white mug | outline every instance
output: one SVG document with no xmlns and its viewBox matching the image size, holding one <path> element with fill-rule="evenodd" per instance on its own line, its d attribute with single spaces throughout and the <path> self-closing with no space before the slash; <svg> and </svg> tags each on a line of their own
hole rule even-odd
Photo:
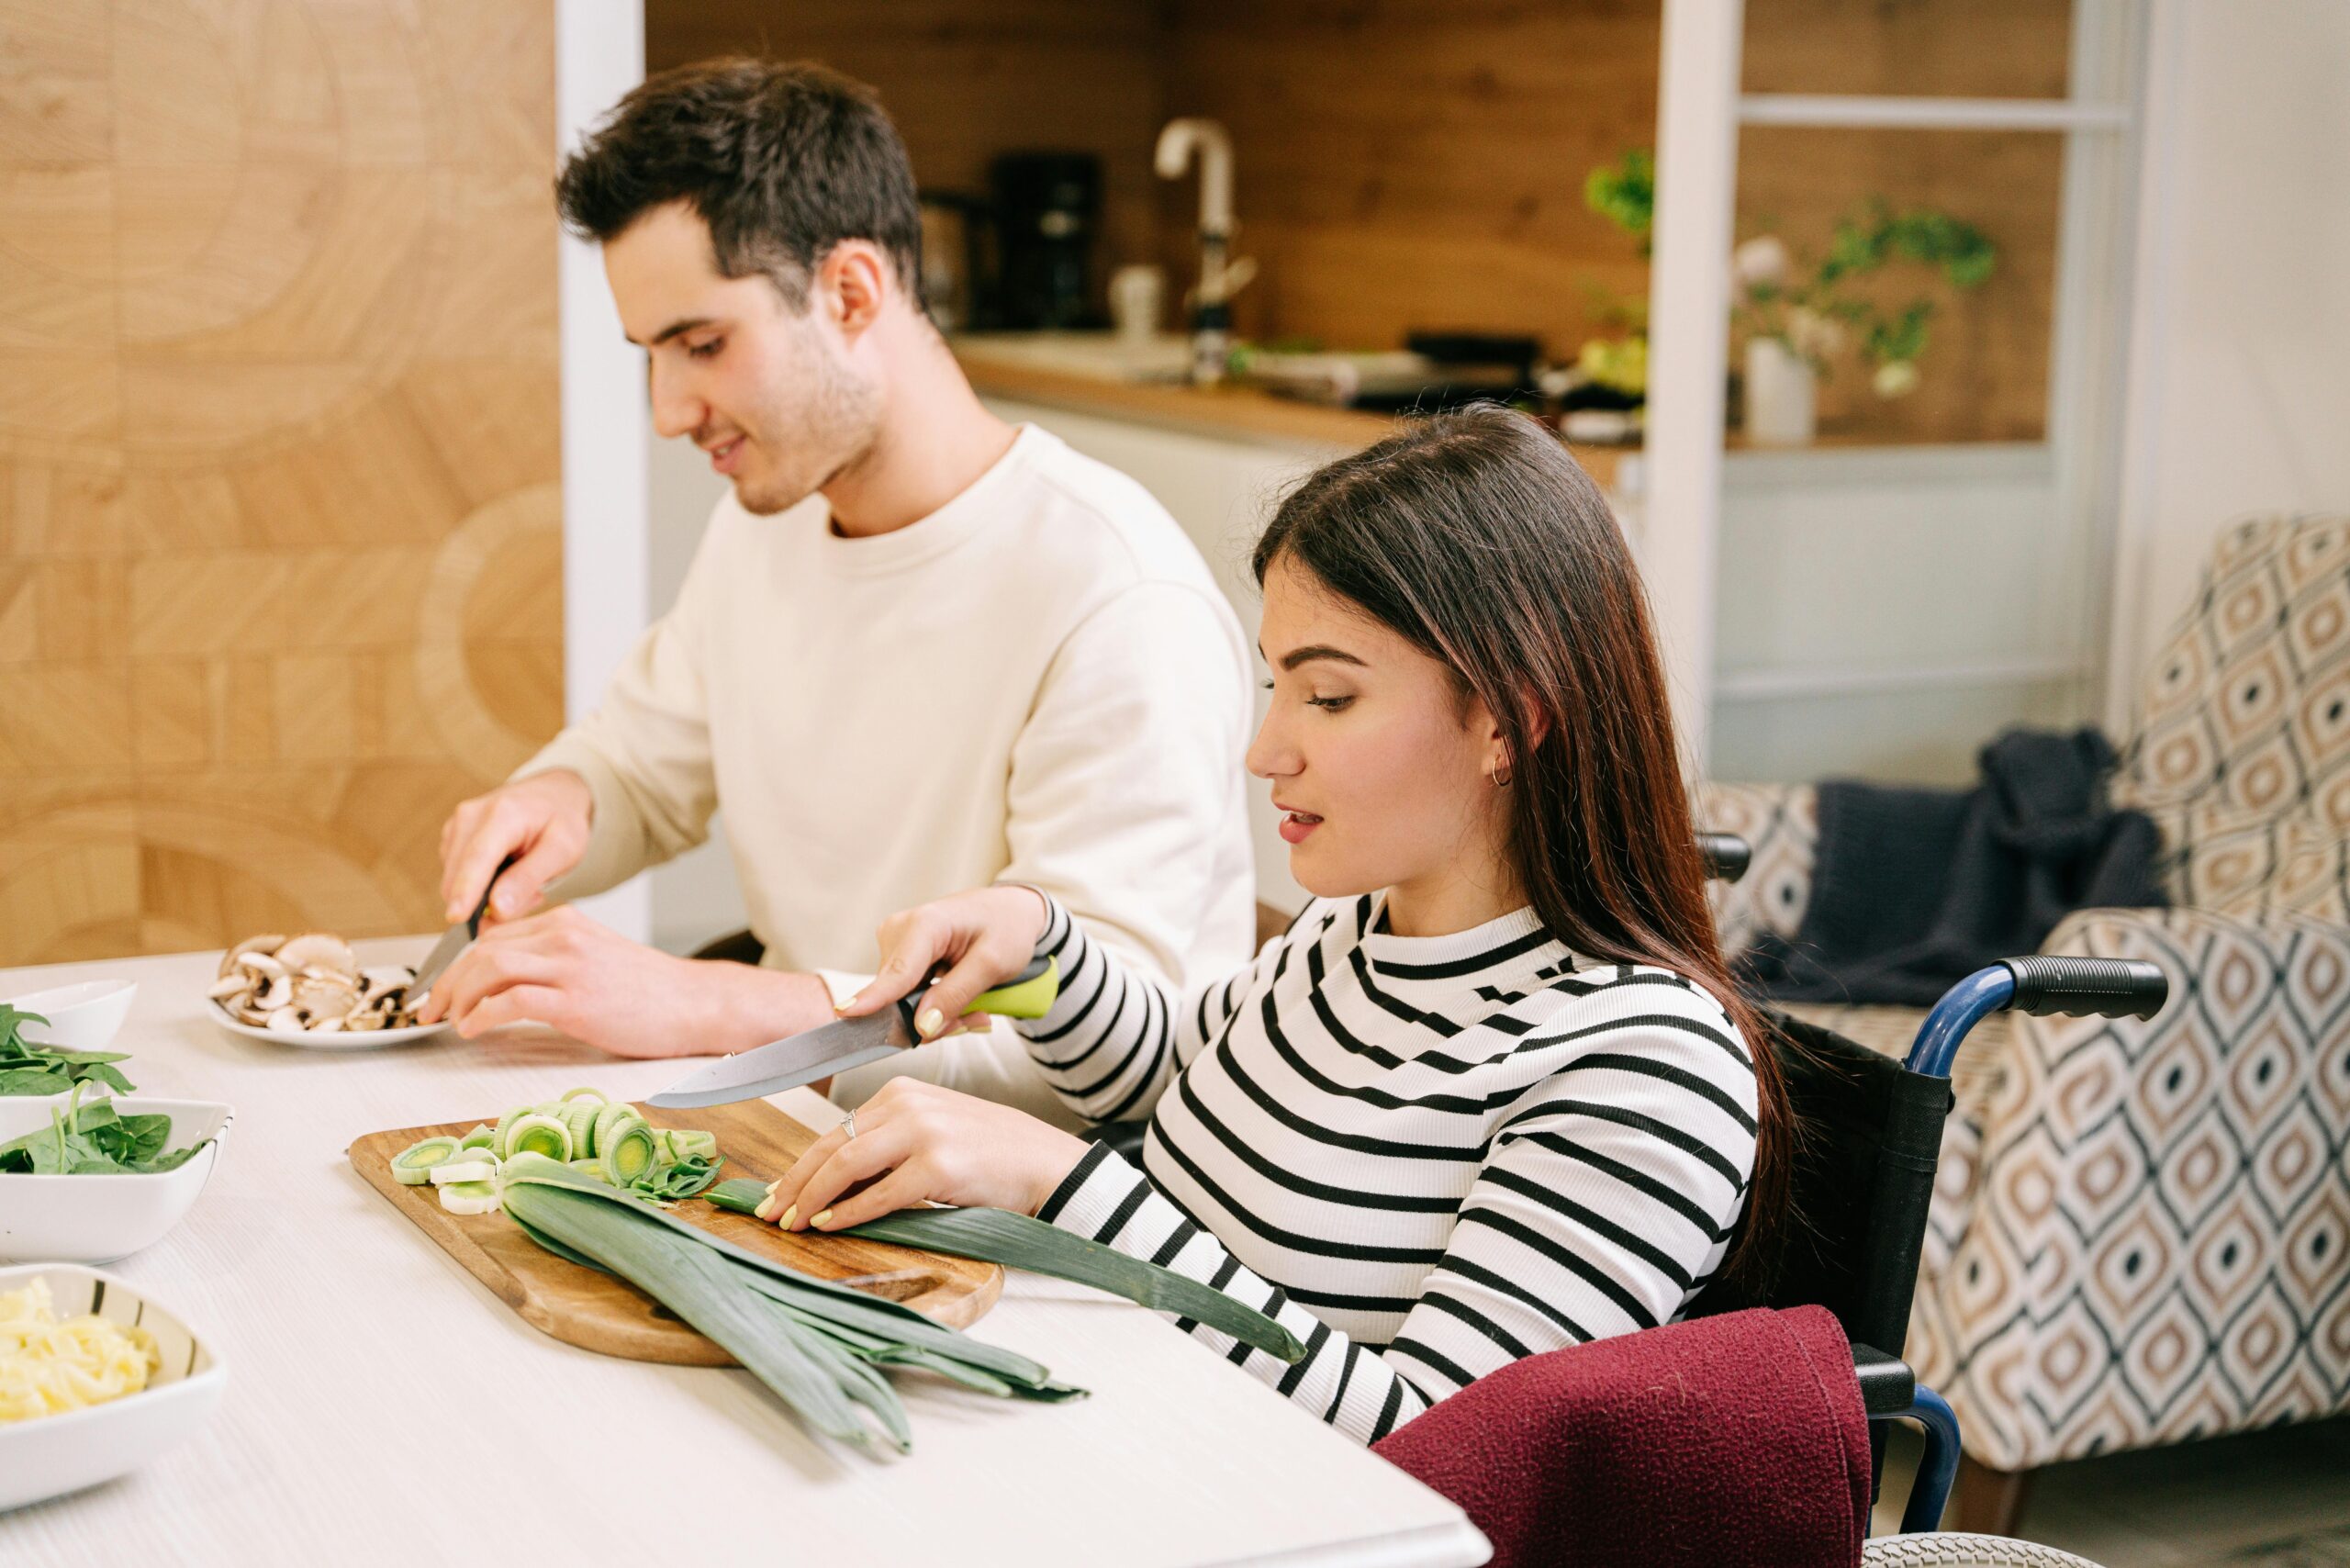
<svg viewBox="0 0 2350 1568">
<path fill-rule="evenodd" d="M 1111 277 L 1108 293 L 1112 318 L 1118 336 L 1131 342 L 1145 342 L 1157 333 L 1162 317 L 1166 274 L 1158 265 L 1134 264 L 1118 268 Z"/>
</svg>

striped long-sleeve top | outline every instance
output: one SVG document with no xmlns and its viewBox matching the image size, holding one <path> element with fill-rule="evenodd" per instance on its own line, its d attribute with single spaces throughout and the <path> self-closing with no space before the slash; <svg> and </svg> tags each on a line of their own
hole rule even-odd
<svg viewBox="0 0 2350 1568">
<path fill-rule="evenodd" d="M 1058 956 L 1065 981 L 1050 1014 L 1021 1027 L 1049 1083 L 1080 1113 L 1098 1122 L 1151 1116 L 1141 1170 L 1097 1144 L 1047 1201 L 1039 1217 L 1198 1279 L 1277 1318 L 1307 1346 L 1292 1366 L 1189 1320 L 1180 1326 L 1349 1435 L 1367 1443 L 1472 1381 L 1527 1355 L 1670 1321 L 1718 1266 L 1751 1174 L 1758 1101 L 1750 1049 L 1715 998 L 1683 976 L 1656 967 L 1588 964 L 1548 935 L 1529 908 L 1451 936 L 1406 938 L 1383 931 L 1382 898 L 1315 902 L 1245 969 L 1179 1000 L 1091 941 L 1056 903 L 1037 951 Z"/>
</svg>

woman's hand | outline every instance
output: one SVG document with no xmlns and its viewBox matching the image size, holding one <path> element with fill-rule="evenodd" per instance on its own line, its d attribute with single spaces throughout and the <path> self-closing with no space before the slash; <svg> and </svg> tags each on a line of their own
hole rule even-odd
<svg viewBox="0 0 2350 1568">
<path fill-rule="evenodd" d="M 1087 1152 L 1085 1142 L 1020 1111 L 912 1079 L 891 1079 L 844 1125 L 822 1136 L 773 1186 L 755 1213 L 789 1229 L 840 1230 L 928 1201 L 964 1206 L 988 1206 L 1033 1215 Z M 871 1183 L 845 1198 L 841 1195 L 861 1182 Z"/>
<path fill-rule="evenodd" d="M 976 1028 L 985 1018 L 965 1016 L 971 1001 L 1019 973 L 1030 961 L 1049 917 L 1043 895 L 1023 886 L 976 889 L 891 915 L 878 928 L 882 962 L 873 980 L 839 1009 L 844 1016 L 864 1016 L 877 1012 L 914 990 L 941 963 L 952 967 L 925 994 L 914 1026 L 924 1041 L 939 1037 L 950 1021 Z"/>
</svg>

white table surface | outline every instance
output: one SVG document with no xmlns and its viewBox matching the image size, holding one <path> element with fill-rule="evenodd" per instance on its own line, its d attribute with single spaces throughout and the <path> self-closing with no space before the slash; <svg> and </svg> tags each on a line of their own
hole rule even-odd
<svg viewBox="0 0 2350 1568">
<path fill-rule="evenodd" d="M 899 1378 L 915 1439 L 912 1455 L 872 1459 L 811 1436 L 746 1372 L 630 1362 L 576 1349 L 530 1328 L 358 1177 L 343 1152 L 357 1137 L 381 1129 L 478 1118 L 585 1083 L 639 1099 L 679 1074 L 677 1060 L 621 1061 L 544 1031 L 341 1054 L 309 1051 L 239 1037 L 207 1021 L 201 1002 L 217 954 L 0 971 L 0 998 L 85 978 L 134 977 L 140 991 L 118 1042 L 140 1092 L 229 1102 L 237 1114 L 218 1170 L 187 1220 L 158 1245 L 110 1267 L 185 1317 L 229 1362 L 222 1409 L 196 1438 L 124 1480 L 0 1516 L 0 1564 L 75 1565 L 634 1561 L 745 1568 L 751 1564 L 1314 1565 L 1317 1568 L 1466 1568 L 1485 1562 L 1487 1546 L 1459 1509 L 1139 1307 L 1080 1287 L 1014 1273 L 976 1335 L 1033 1356 L 1092 1395 L 1060 1406 L 993 1400 L 921 1377 Z M 829 1126 L 832 1108 L 805 1090 L 776 1100 L 802 1121 Z M 371 961 L 415 961 L 422 939 L 361 945 Z"/>
</svg>

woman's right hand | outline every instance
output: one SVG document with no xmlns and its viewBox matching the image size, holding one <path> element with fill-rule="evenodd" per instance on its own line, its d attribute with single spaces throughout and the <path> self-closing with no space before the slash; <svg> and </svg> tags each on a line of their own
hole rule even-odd
<svg viewBox="0 0 2350 1568">
<path fill-rule="evenodd" d="M 946 972 L 924 995 L 915 1031 L 925 1041 L 940 1037 L 951 1022 L 967 1025 L 966 1011 L 980 994 L 1012 979 L 1029 964 L 1049 918 L 1044 895 L 1024 886 L 998 886 L 970 890 L 891 915 L 878 928 L 882 962 L 873 980 L 839 1009 L 844 1017 L 870 1015 L 916 989 L 934 969 L 947 965 Z"/>
</svg>

